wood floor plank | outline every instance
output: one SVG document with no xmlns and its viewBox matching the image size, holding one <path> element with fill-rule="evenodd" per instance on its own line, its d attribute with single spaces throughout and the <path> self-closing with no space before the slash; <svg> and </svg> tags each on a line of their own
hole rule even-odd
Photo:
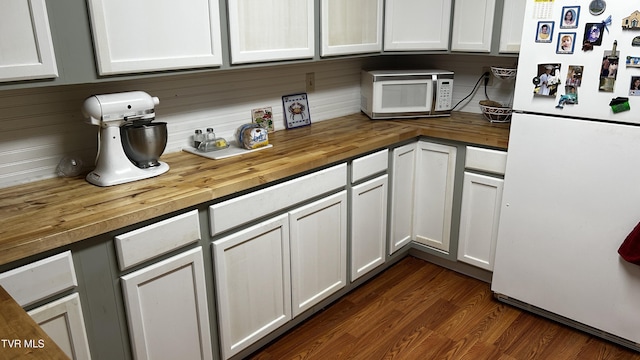
<svg viewBox="0 0 640 360">
<path fill-rule="evenodd" d="M 640 354 L 628 349 L 497 301 L 490 292 L 490 285 L 413 257 L 408 257 L 255 353 L 248 358 L 261 360 L 306 359 L 310 360 L 341 359 L 371 360 L 384 359 L 463 359 L 520 360 L 527 359 L 572 360 L 640 360 Z"/>
</svg>

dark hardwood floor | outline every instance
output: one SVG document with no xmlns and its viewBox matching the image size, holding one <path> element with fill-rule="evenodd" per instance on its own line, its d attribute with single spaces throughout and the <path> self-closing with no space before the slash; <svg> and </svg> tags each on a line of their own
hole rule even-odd
<svg viewBox="0 0 640 360">
<path fill-rule="evenodd" d="M 494 300 L 488 284 L 409 256 L 338 301 L 251 356 L 251 359 L 439 359 L 497 359 L 504 360 L 537 359 L 640 359 L 639 353 Z"/>
</svg>

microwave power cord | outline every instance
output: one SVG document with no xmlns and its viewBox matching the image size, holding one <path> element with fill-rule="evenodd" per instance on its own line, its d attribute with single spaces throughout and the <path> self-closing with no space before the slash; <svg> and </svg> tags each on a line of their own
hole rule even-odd
<svg viewBox="0 0 640 360">
<path fill-rule="evenodd" d="M 486 84 L 488 81 L 488 77 L 490 76 L 490 72 L 484 72 L 477 81 L 473 88 L 471 92 L 457 103 L 453 106 L 451 110 L 455 110 L 455 108 L 471 96 L 476 92 L 481 80 L 485 79 L 485 96 L 488 98 L 486 90 Z"/>
</svg>

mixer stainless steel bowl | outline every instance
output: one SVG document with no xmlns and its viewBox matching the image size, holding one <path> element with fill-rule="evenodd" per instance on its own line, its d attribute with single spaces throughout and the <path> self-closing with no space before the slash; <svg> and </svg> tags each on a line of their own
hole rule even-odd
<svg viewBox="0 0 640 360">
<path fill-rule="evenodd" d="M 165 149 L 167 141 L 167 122 L 146 122 L 144 123 L 138 123 L 128 124 L 120 127 L 121 141 L 126 155 L 137 167 L 142 168 L 154 167 L 159 165 L 158 159 L 162 154 Z"/>
</svg>

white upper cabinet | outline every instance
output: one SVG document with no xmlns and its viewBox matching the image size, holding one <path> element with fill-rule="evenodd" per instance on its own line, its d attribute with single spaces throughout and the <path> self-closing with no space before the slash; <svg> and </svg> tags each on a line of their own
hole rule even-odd
<svg viewBox="0 0 640 360">
<path fill-rule="evenodd" d="M 501 31 L 499 52 L 504 53 L 519 53 L 522 34 L 522 28 L 524 16 L 526 0 L 507 0 L 503 6 L 503 11 Z"/>
<path fill-rule="evenodd" d="M 454 6 L 453 25 L 451 47 L 451 51 L 487 52 L 491 52 L 491 45 L 495 6 L 495 0 L 456 0 Z"/>
<path fill-rule="evenodd" d="M 229 0 L 228 2 L 231 60 L 233 64 L 293 59 L 312 58 L 315 51 L 314 0 L 273 0 L 269 1 L 251 0 Z"/>
<path fill-rule="evenodd" d="M 186 2 L 167 0 L 88 0 L 99 75 L 105 75 L 217 66 L 222 65 L 219 7 L 219 0 L 194 0 Z"/>
<path fill-rule="evenodd" d="M 55 78 L 58 74 L 45 0 L 13 0 L 11 1 L 3 1 L 0 13 L 0 81 L 14 81 L 34 79 Z"/>
<path fill-rule="evenodd" d="M 447 50 L 449 41 L 451 10 L 451 0 L 385 0 L 384 51 L 426 50 Z"/>
<path fill-rule="evenodd" d="M 382 30 L 383 0 L 321 0 L 321 56 L 327 56 L 373 52 L 382 51 Z"/>
</svg>

